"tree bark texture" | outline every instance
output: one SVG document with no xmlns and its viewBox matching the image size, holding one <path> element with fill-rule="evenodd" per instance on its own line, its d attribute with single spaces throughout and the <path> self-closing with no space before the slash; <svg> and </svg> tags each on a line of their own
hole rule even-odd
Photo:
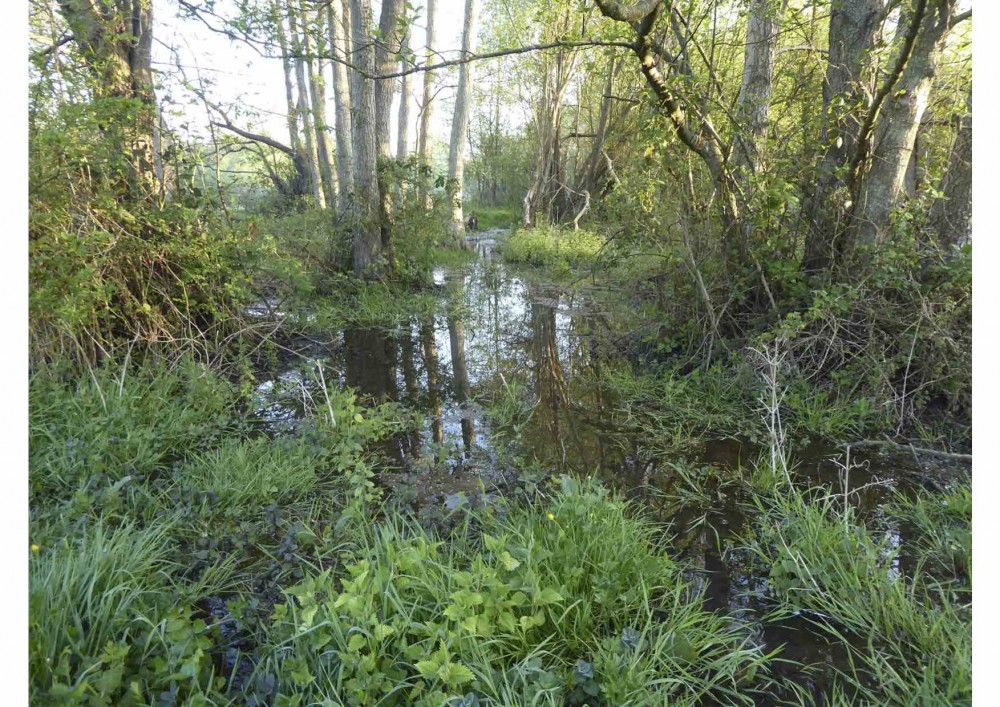
<svg viewBox="0 0 1000 707">
<path fill-rule="evenodd" d="M 371 270 L 381 252 L 381 241 L 378 219 L 380 200 L 377 178 L 377 142 L 375 128 L 375 81 L 362 75 L 375 76 L 375 48 L 370 33 L 372 22 L 371 0 L 352 0 L 351 17 L 354 63 L 360 71 L 354 72 L 355 94 L 352 98 L 355 111 L 352 124 L 354 149 L 355 215 L 353 226 L 352 258 L 354 271 L 357 276 L 363 276 Z"/>
<path fill-rule="evenodd" d="M 127 101 L 120 109 L 130 111 L 126 120 L 108 121 L 123 127 L 104 128 L 105 137 L 112 145 L 111 155 L 125 155 L 127 164 L 122 168 L 111 164 L 107 165 L 112 183 L 123 196 L 138 201 L 154 198 L 160 191 L 156 175 L 154 141 L 156 102 L 152 81 L 151 52 L 153 37 L 153 15 L 152 0 L 60 0 L 59 6 L 86 65 L 95 78 L 94 95 L 97 100 L 107 99 Z"/>
<path fill-rule="evenodd" d="M 296 58 L 293 61 L 298 92 L 297 99 L 297 113 L 302 119 L 303 147 L 309 164 L 310 184 L 313 200 L 319 208 L 325 208 L 325 198 L 321 182 L 313 117 L 310 107 L 310 102 L 306 71 L 306 63 L 303 57 L 303 35 L 299 31 L 299 24 L 294 0 L 287 0 L 286 5 L 293 54 Z"/>
<path fill-rule="evenodd" d="M 860 177 L 854 207 L 855 238 L 859 245 L 876 246 L 889 225 L 891 212 L 900 202 L 900 197 L 904 190 L 906 173 L 944 45 L 956 0 L 943 1 L 918 2 L 911 19 L 919 25 L 910 55 L 897 80 L 891 86 L 876 118 L 877 134 L 882 133 L 871 153 L 867 171 Z M 859 165 L 862 171 L 866 165 Z"/>
<path fill-rule="evenodd" d="M 947 170 L 943 176 L 940 187 L 943 197 L 933 204 L 930 215 L 930 224 L 942 246 L 962 245 L 971 237 L 972 223 L 972 93 L 970 85 L 967 101 L 967 110 L 961 118 L 956 136 L 950 154 Z"/>
<path fill-rule="evenodd" d="M 430 126 L 433 115 L 434 105 L 434 99 L 433 92 L 435 79 L 432 70 L 424 73 L 423 89 L 417 148 L 420 163 L 422 167 L 429 168 L 431 158 L 430 147 Z M 431 63 L 434 59 L 436 0 L 427 0 L 426 9 L 425 62 Z M 430 182 L 429 177 L 420 179 L 420 193 L 423 198 L 427 209 L 431 209 Z"/>
<path fill-rule="evenodd" d="M 825 146 L 812 192 L 805 204 L 807 229 L 802 267 L 807 272 L 823 271 L 831 265 L 836 241 L 849 224 L 848 204 L 850 199 L 846 178 L 846 169 L 856 149 L 864 106 L 873 94 L 873 72 L 868 58 L 880 36 L 885 0 L 841 0 L 832 4 L 828 34 L 829 51 L 823 93 L 823 125 L 819 141 Z"/>
<path fill-rule="evenodd" d="M 464 245 L 463 183 L 464 179 L 464 156 L 468 133 L 473 77 L 473 63 L 465 63 L 460 66 L 458 89 L 451 135 L 451 145 L 449 159 L 449 182 L 453 191 L 451 195 L 451 221 L 453 234 L 458 238 L 460 244 Z M 478 12 L 476 0 L 466 0 L 462 47 L 463 56 L 467 56 L 474 52 L 477 27 L 477 16 Z"/>
<path fill-rule="evenodd" d="M 307 58 L 307 66 L 309 78 L 309 91 L 312 105 L 313 123 L 315 130 L 319 174 L 322 184 L 324 206 L 333 206 L 336 202 L 336 191 L 335 176 L 332 165 L 330 141 L 326 111 L 326 95 L 325 80 L 322 68 L 322 60 L 312 59 L 311 32 L 315 32 L 316 42 L 316 55 L 323 56 L 326 52 L 323 25 L 322 9 L 317 9 L 316 14 L 311 18 L 304 1 L 300 0 L 300 6 L 303 26 L 304 48 Z"/>
<path fill-rule="evenodd" d="M 354 189 L 352 129 L 350 88 L 346 65 L 335 59 L 332 63 L 335 121 L 336 156 L 335 161 L 337 173 L 337 208 L 341 213 L 347 208 L 351 193 Z M 327 5 L 326 9 L 332 56 L 347 62 L 346 43 L 346 31 L 344 23 L 344 5 L 335 0 Z"/>
</svg>

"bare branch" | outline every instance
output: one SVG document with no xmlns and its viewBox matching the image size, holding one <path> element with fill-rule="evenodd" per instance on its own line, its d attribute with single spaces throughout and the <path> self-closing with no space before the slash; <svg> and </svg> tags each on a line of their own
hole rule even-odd
<svg viewBox="0 0 1000 707">
<path fill-rule="evenodd" d="M 954 16 L 951 20 L 949 24 L 949 28 L 953 28 L 960 23 L 966 20 L 971 19 L 972 15 L 972 8 L 966 11 Z"/>
<path fill-rule="evenodd" d="M 73 37 L 71 33 L 67 32 L 62 35 L 55 43 L 43 49 L 35 51 L 31 55 L 31 60 L 38 60 L 49 55 L 62 46 L 72 41 Z"/>
<path fill-rule="evenodd" d="M 294 158 L 296 154 L 292 148 L 282 143 L 267 136 L 250 132 L 242 129 L 225 119 L 225 122 L 212 121 L 212 125 L 225 129 L 249 140 L 264 144 L 285 153 Z"/>
</svg>

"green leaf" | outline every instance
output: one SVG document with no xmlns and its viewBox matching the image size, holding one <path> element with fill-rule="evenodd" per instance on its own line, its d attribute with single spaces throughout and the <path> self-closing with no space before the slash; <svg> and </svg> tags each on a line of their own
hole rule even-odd
<svg viewBox="0 0 1000 707">
<path fill-rule="evenodd" d="M 505 568 L 509 571 L 513 570 L 520 566 L 520 561 L 513 557 L 512 557 L 510 553 L 505 551 L 499 556 Z"/>
<path fill-rule="evenodd" d="M 537 601 L 539 604 L 546 605 L 556 603 L 563 600 L 563 596 L 558 591 L 551 587 L 547 587 L 540 592 L 537 597 Z"/>
<path fill-rule="evenodd" d="M 474 680 L 474 675 L 470 669 L 459 663 L 449 663 L 440 667 L 437 674 L 444 683 L 450 687 L 455 687 Z"/>
</svg>

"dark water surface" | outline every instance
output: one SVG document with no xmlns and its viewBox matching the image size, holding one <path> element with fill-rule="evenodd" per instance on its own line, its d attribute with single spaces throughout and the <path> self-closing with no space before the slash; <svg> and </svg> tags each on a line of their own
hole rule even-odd
<svg viewBox="0 0 1000 707">
<path fill-rule="evenodd" d="M 467 266 L 433 272 L 437 305 L 433 315 L 389 327 L 355 327 L 295 343 L 296 355 L 263 376 L 257 390 L 260 417 L 275 431 L 293 427 L 307 405 L 320 397 L 315 370 L 321 364 L 327 382 L 352 387 L 365 403 L 391 401 L 420 414 L 423 421 L 416 429 L 393 436 L 380 448 L 391 468 L 379 477 L 383 487 L 416 507 L 454 508 L 457 501 L 502 488 L 518 478 L 509 452 L 516 449 L 521 469 L 535 460 L 538 471 L 592 474 L 646 504 L 653 513 L 669 524 L 677 555 L 692 565 L 693 586 L 705 592 L 706 605 L 746 627 L 749 637 L 769 650 L 784 646 L 781 656 L 810 666 L 807 671 L 789 667 L 784 673 L 822 700 L 836 668 L 848 668 L 844 645 L 829 640 L 808 616 L 767 620 L 766 576 L 759 576 L 749 558 L 726 548 L 745 534 L 754 512 L 744 485 L 726 483 L 749 472 L 762 450 L 735 440 L 709 441 L 685 456 L 686 468 L 701 468 L 704 485 L 689 504 L 662 504 L 663 493 L 683 482 L 671 460 L 647 452 L 645 438 L 621 424 L 614 395 L 602 382 L 605 371 L 628 363 L 619 343 L 627 332 L 617 331 L 597 285 L 560 286 L 501 263 L 495 249 L 506 232 L 495 229 L 469 238 L 480 256 Z M 944 486 L 960 470 L 908 456 L 854 453 L 849 461 L 841 450 L 819 444 L 794 451 L 793 477 L 807 485 L 823 484 L 846 494 L 867 520 L 878 519 L 881 505 L 896 491 L 914 493 L 919 486 Z M 901 548 L 894 571 L 906 570 L 905 528 L 890 529 L 890 543 Z"/>
</svg>

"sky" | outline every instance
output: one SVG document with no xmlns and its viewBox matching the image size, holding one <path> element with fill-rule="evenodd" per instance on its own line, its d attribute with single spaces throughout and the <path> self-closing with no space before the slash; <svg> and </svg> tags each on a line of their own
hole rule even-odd
<svg viewBox="0 0 1000 707">
<path fill-rule="evenodd" d="M 212 31 L 196 19 L 181 18 L 176 0 L 154 0 L 154 68 L 162 71 L 161 99 L 168 94 L 177 102 L 185 103 L 195 97 L 190 91 L 186 91 L 176 77 L 175 61 L 180 60 L 189 81 L 195 81 L 200 73 L 202 79 L 213 84 L 206 92 L 212 101 L 226 107 L 232 106 L 230 116 L 235 124 L 287 141 L 285 94 L 282 64 L 280 60 L 263 58 L 252 48 Z M 435 26 L 436 50 L 451 59 L 460 50 L 464 7 L 464 0 L 437 0 L 437 13 Z M 195 134 L 207 135 L 207 117 L 200 101 L 173 107 L 180 115 L 166 114 L 167 123 L 175 129 L 187 124 Z M 439 140 L 450 141 L 450 121 L 455 87 L 449 86 L 437 94 L 440 101 L 430 130 Z M 424 0 L 411 0 L 421 13 L 414 25 L 413 47 L 419 57 L 425 33 Z M 215 12 L 224 17 L 233 17 L 235 4 L 232 0 L 218 0 Z M 411 106 L 410 146 L 415 145 L 415 124 L 418 109 L 415 100 Z M 393 106 L 392 145 L 395 150 L 398 95 Z M 374 0 L 374 16 L 378 18 L 381 2 Z M 219 21 L 207 16 L 210 22 L 217 25 Z M 328 101 L 332 101 L 332 91 L 328 89 Z M 332 102 L 327 113 L 333 115 Z M 453 78 L 445 84 L 455 84 Z M 328 74 L 327 85 L 332 81 Z"/>
</svg>

